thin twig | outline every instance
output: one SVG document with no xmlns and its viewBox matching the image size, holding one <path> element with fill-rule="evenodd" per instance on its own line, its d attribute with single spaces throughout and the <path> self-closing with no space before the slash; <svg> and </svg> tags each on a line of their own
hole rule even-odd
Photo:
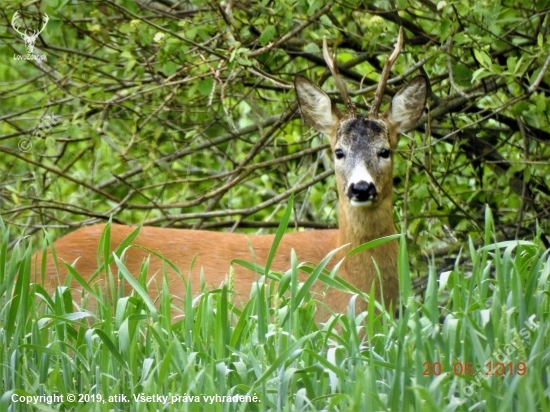
<svg viewBox="0 0 550 412">
<path fill-rule="evenodd" d="M 262 54 L 267 52 L 283 43 L 291 38 L 295 36 L 316 21 L 332 7 L 333 2 L 328 2 L 325 6 L 320 9 L 304 23 L 300 25 L 293 30 L 284 35 L 275 41 L 262 48 L 254 50 L 248 53 L 248 57 L 254 57 Z"/>
<path fill-rule="evenodd" d="M 544 64 L 543 65 L 541 70 L 537 77 L 533 83 L 528 89 L 528 93 L 531 94 L 535 92 L 538 88 L 548 69 L 550 65 L 550 54 L 549 54 L 546 59 Z"/>
</svg>

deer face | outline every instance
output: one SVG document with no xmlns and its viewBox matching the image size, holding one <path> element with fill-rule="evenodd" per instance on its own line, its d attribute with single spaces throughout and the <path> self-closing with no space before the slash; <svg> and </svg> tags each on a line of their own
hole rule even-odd
<svg viewBox="0 0 550 412">
<path fill-rule="evenodd" d="M 347 199 L 352 207 L 373 207 L 387 198 L 391 198 L 392 190 L 392 152 L 396 147 L 399 133 L 409 130 L 416 123 L 424 109 L 428 84 L 423 76 L 416 77 L 393 98 L 391 108 L 383 115 L 372 118 L 365 116 L 345 116 L 332 103 L 330 99 L 322 90 L 305 78 L 299 76 L 294 80 L 302 115 L 311 126 L 329 137 L 335 160 L 335 170 L 340 199 Z"/>
<path fill-rule="evenodd" d="M 369 206 L 375 203 L 380 199 L 391 195 L 391 184 L 392 164 L 391 147 L 388 137 L 388 131 L 385 124 L 376 120 L 371 120 L 366 117 L 359 117 L 352 119 L 344 119 L 337 128 L 333 146 L 335 169 L 340 195 L 347 198 L 352 206 Z"/>
</svg>

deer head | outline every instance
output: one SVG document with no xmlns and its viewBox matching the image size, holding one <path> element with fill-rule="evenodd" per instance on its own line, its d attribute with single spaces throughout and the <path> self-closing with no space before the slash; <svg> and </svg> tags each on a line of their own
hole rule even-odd
<svg viewBox="0 0 550 412">
<path fill-rule="evenodd" d="M 371 110 L 367 116 L 357 115 L 353 104 L 338 74 L 337 66 L 329 56 L 325 42 L 324 53 L 327 64 L 336 80 L 336 84 L 348 109 L 347 115 L 338 109 L 325 92 L 306 78 L 298 76 L 294 79 L 299 104 L 303 117 L 310 126 L 328 136 L 335 159 L 335 170 L 340 201 L 348 199 L 347 205 L 355 207 L 375 207 L 388 199 L 391 203 L 392 189 L 392 152 L 396 148 L 399 134 L 408 131 L 418 120 L 424 110 L 427 92 L 427 81 L 422 75 L 414 78 L 394 96 L 390 108 L 384 113 L 378 116 L 378 112 L 391 65 L 395 61 L 403 43 L 401 31 L 400 38 L 395 51 L 386 62 Z"/>
<path fill-rule="evenodd" d="M 21 35 L 26 45 L 27 53 L 31 54 L 34 49 L 35 43 L 39 35 L 39 34 L 43 32 L 49 20 L 48 14 L 44 14 L 44 20 L 42 28 L 38 31 L 39 30 L 35 30 L 31 35 L 27 34 L 27 30 L 24 32 L 20 31 L 20 26 L 18 21 L 20 16 L 19 17 L 19 12 L 16 12 L 13 17 L 11 23 L 13 28 L 17 33 Z"/>
</svg>

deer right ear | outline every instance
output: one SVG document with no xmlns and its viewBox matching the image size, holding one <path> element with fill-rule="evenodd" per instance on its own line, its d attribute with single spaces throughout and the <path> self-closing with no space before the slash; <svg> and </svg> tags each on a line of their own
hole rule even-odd
<svg viewBox="0 0 550 412">
<path fill-rule="evenodd" d="M 417 76 L 410 81 L 407 85 L 394 96 L 387 116 L 389 121 L 397 127 L 397 133 L 404 133 L 411 129 L 421 116 L 425 107 L 428 85 L 425 76 Z"/>
<path fill-rule="evenodd" d="M 340 111 L 334 106 L 326 93 L 313 83 L 304 77 L 300 76 L 296 76 L 294 83 L 301 112 L 306 122 L 316 130 L 330 136 L 334 127 L 338 122 L 342 115 Z"/>
</svg>

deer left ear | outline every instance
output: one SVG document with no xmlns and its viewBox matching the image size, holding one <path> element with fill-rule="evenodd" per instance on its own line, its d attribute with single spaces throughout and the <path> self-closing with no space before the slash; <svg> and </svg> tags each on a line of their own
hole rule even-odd
<svg viewBox="0 0 550 412">
<path fill-rule="evenodd" d="M 295 87 L 301 112 L 307 123 L 315 129 L 320 132 L 330 136 L 334 128 L 342 116 L 339 110 L 333 104 L 328 95 L 317 86 L 307 79 L 301 76 L 296 76 L 295 81 Z"/>
<path fill-rule="evenodd" d="M 427 92 L 427 79 L 423 76 L 417 76 L 411 80 L 408 84 L 395 95 L 392 101 L 390 109 L 386 113 L 387 118 L 390 123 L 396 127 L 397 133 L 403 133 L 411 129 L 419 119 L 425 107 Z"/>
</svg>

